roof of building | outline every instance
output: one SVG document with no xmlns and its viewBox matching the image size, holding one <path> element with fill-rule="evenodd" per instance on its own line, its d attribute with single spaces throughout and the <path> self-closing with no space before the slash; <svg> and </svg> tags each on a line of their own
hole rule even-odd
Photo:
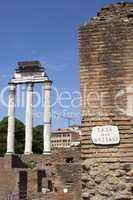
<svg viewBox="0 0 133 200">
<path fill-rule="evenodd" d="M 72 126 L 70 127 L 60 128 L 51 132 L 54 134 L 55 134 L 59 133 L 57 134 L 69 133 L 73 133 L 73 132 L 77 133 L 78 131 L 74 128 L 79 128 L 80 131 L 80 126 Z"/>
</svg>

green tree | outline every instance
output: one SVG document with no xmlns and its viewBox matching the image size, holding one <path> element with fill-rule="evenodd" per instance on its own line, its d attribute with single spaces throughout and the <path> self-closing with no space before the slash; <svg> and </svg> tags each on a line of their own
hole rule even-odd
<svg viewBox="0 0 133 200">
<path fill-rule="evenodd" d="M 24 125 L 20 120 L 16 119 L 15 122 L 15 152 L 18 154 L 22 154 L 24 150 L 24 143 L 25 127 Z M 6 117 L 1 121 L 0 122 L 0 155 L 4 155 L 6 153 L 7 139 L 7 132 L 8 122 L 8 118 Z"/>
<path fill-rule="evenodd" d="M 15 152 L 18 154 L 23 154 L 24 150 L 25 140 L 25 127 L 24 123 L 17 119 L 15 121 Z"/>
<path fill-rule="evenodd" d="M 7 117 L 5 117 L 5 119 L 4 117 L 2 121 L 0 121 L 0 155 L 4 155 L 6 151 L 6 147 L 7 141 L 6 143 L 7 137 L 7 123 L 8 125 Z"/>
<path fill-rule="evenodd" d="M 16 119 L 15 122 L 15 153 L 18 154 L 22 154 L 24 153 L 25 137 L 25 126 L 20 120 Z M 33 152 L 37 154 L 41 154 L 43 151 L 43 127 L 44 126 L 40 125 L 34 128 L 33 129 Z M 7 134 L 8 122 L 8 118 L 6 117 L 0 121 L 0 155 L 2 156 L 6 153 L 7 143 Z"/>
<path fill-rule="evenodd" d="M 33 153 L 40 154 L 42 154 L 43 150 L 43 125 L 40 125 L 36 127 L 33 129 Z"/>
</svg>

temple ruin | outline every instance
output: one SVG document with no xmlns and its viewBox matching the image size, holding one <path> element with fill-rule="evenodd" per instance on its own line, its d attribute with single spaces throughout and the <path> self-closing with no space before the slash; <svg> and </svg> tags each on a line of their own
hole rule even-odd
<svg viewBox="0 0 133 200">
<path fill-rule="evenodd" d="M 48 77 L 45 70 L 41 65 L 39 61 L 29 61 L 27 62 L 18 62 L 18 67 L 15 72 L 9 84 L 9 94 L 8 117 L 8 123 L 7 146 L 7 152 L 5 156 L 0 158 L 0 200 L 41 200 L 45 199 L 50 200 L 79 200 L 81 195 L 81 189 L 80 180 L 81 176 L 80 159 L 80 149 L 76 147 L 65 149 L 51 150 L 51 99 L 52 81 Z M 32 150 L 33 124 L 33 114 L 32 110 L 33 100 L 33 89 L 35 84 L 42 83 L 44 90 L 43 95 L 44 105 L 44 118 L 43 139 L 44 149 L 42 155 L 38 154 L 33 154 Z M 19 84 L 25 84 L 27 89 L 26 96 L 26 113 L 25 136 L 25 147 L 24 154 L 19 155 L 14 151 L 15 129 L 15 118 L 16 96 L 16 89 Z"/>
<path fill-rule="evenodd" d="M 43 154 L 47 154 L 51 153 L 51 146 L 50 142 L 51 132 L 51 90 L 52 82 L 48 77 L 45 70 L 41 65 L 39 61 L 29 61 L 27 62 L 18 62 L 18 67 L 13 77 L 9 83 L 9 96 L 8 117 L 8 126 L 7 147 L 7 154 L 10 155 L 15 154 L 14 150 L 15 124 L 15 109 L 16 91 L 16 87 L 20 84 L 26 84 L 27 88 L 26 97 L 26 110 L 25 141 L 25 149 L 24 153 L 29 155 L 32 154 L 32 140 L 33 120 L 33 114 L 32 110 L 33 98 L 33 88 L 35 84 L 40 83 L 43 85 L 44 89 L 44 135 L 43 133 L 44 139 L 44 149 Z"/>
</svg>

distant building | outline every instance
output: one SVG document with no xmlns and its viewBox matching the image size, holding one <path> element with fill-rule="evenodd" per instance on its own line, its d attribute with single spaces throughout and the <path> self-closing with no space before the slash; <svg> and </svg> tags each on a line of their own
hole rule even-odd
<svg viewBox="0 0 133 200">
<path fill-rule="evenodd" d="M 57 130 L 52 132 L 51 143 L 51 145 L 52 149 L 59 148 L 69 148 L 75 146 L 79 146 L 80 144 L 80 137 L 81 133 L 80 128 L 79 126 L 72 126 L 68 128 L 61 128 Z"/>
</svg>

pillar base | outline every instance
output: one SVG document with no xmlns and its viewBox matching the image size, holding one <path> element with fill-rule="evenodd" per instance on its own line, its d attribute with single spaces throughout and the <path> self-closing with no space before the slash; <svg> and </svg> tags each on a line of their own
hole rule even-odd
<svg viewBox="0 0 133 200">
<path fill-rule="evenodd" d="M 15 155 L 15 153 L 13 152 L 6 152 L 5 156 L 6 155 Z"/>
<path fill-rule="evenodd" d="M 45 151 L 44 150 L 43 155 L 51 155 L 53 153 L 50 151 Z"/>
<path fill-rule="evenodd" d="M 24 155 L 33 155 L 33 152 L 24 152 Z"/>
</svg>

